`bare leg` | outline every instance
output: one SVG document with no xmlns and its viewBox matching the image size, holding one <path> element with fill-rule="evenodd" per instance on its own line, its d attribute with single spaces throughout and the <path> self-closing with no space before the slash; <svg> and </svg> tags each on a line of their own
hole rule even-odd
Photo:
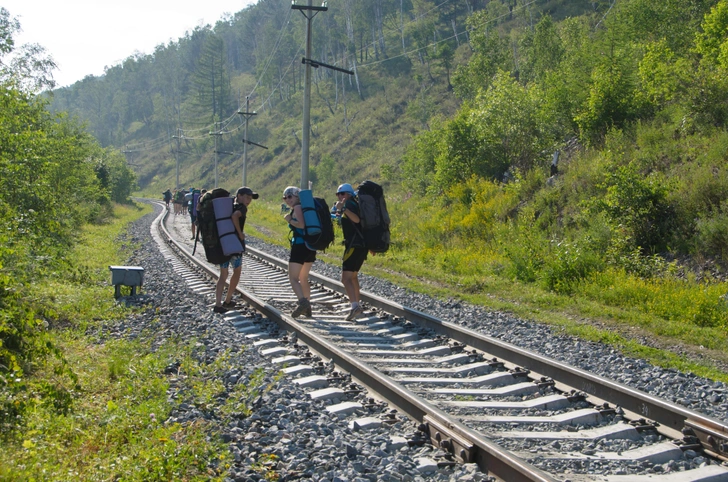
<svg viewBox="0 0 728 482">
<path fill-rule="evenodd" d="M 228 303 L 232 301 L 232 297 L 234 293 L 240 278 L 241 274 L 241 267 L 233 269 L 233 273 L 230 281 L 228 290 L 225 298 L 225 302 Z"/>
<path fill-rule="evenodd" d="M 346 271 L 342 271 L 342 283 L 344 286 L 347 295 L 351 304 L 360 302 L 360 293 L 358 279 L 358 272 Z"/>
<path fill-rule="evenodd" d="M 304 291 L 302 287 L 300 279 L 301 273 L 303 271 L 304 265 L 296 263 L 289 263 L 288 271 L 289 275 L 289 281 L 294 292 L 298 299 L 306 298 Z"/>
<path fill-rule="evenodd" d="M 220 268 L 220 275 L 216 285 L 216 289 L 215 293 L 216 299 L 215 306 L 221 306 L 222 297 L 225 287 L 227 279 L 228 273 L 228 268 Z"/>
<path fill-rule="evenodd" d="M 303 297 L 310 300 L 310 293 L 309 274 L 313 264 L 312 262 L 306 262 L 303 266 L 299 275 L 299 280 L 302 290 L 304 296 Z"/>
</svg>

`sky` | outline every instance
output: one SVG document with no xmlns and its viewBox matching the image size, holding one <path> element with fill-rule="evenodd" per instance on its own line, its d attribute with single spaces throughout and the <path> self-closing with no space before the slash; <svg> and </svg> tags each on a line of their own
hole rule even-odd
<svg viewBox="0 0 728 482">
<path fill-rule="evenodd" d="M 209 24 L 213 26 L 225 13 L 235 13 L 258 1 L 254 0 L 130 0 L 119 1 L 98 0 L 0 0 L 0 6 L 6 8 L 12 16 L 20 21 L 22 32 L 15 35 L 16 46 L 29 43 L 41 44 L 53 58 L 58 66 L 53 75 L 58 87 L 68 86 L 88 75 L 103 75 L 104 67 L 116 65 L 136 52 L 151 54 L 157 45 L 175 41 L 198 26 Z"/>
</svg>

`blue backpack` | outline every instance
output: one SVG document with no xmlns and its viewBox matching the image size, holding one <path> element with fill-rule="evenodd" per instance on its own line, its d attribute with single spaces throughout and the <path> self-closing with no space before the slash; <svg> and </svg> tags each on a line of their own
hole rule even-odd
<svg viewBox="0 0 728 482">
<path fill-rule="evenodd" d="M 305 244 L 310 250 L 325 251 L 334 241 L 335 236 L 329 208 L 327 203 L 324 198 L 314 197 L 311 190 L 301 190 L 299 194 L 305 225 L 303 237 Z"/>
</svg>

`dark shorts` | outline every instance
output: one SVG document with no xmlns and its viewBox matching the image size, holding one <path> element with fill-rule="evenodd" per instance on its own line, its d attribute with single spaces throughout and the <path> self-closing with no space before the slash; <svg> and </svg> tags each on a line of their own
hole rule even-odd
<svg viewBox="0 0 728 482">
<path fill-rule="evenodd" d="M 191 223 L 195 223 L 196 221 L 197 216 L 190 213 L 190 215 Z"/>
<path fill-rule="evenodd" d="M 366 259 L 368 255 L 368 250 L 363 247 L 354 247 L 345 249 L 343 257 L 342 271 L 347 271 L 358 272 Z"/>
<path fill-rule="evenodd" d="M 292 244 L 289 260 L 290 263 L 303 264 L 309 262 L 314 262 L 316 259 L 316 251 L 308 249 L 305 244 Z"/>
</svg>

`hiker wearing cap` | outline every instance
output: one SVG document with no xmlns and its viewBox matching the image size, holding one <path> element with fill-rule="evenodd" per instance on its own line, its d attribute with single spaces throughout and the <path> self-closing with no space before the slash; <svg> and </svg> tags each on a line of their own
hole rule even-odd
<svg viewBox="0 0 728 482">
<path fill-rule="evenodd" d="M 300 188 L 293 186 L 288 186 L 283 193 L 283 200 L 290 209 L 284 218 L 288 223 L 292 234 L 291 239 L 291 250 L 288 267 L 289 280 L 293 290 L 298 299 L 298 304 L 292 314 L 294 318 L 303 315 L 311 317 L 309 274 L 316 257 L 316 251 L 310 249 L 305 245 L 303 236 L 305 226 L 305 222 L 299 196 Z"/>
<path fill-rule="evenodd" d="M 239 255 L 235 255 L 228 261 L 219 265 L 220 269 L 220 275 L 217 282 L 215 294 L 216 296 L 216 302 L 213 311 L 223 313 L 228 310 L 236 308 L 232 298 L 240 278 L 242 265 L 242 254 Z M 241 187 L 236 192 L 231 219 L 243 247 L 243 252 L 245 249 L 245 238 L 244 229 L 248 207 L 253 199 L 258 199 L 259 195 L 251 189 L 247 187 Z M 233 270 L 224 303 L 222 297 L 225 287 L 230 266 L 232 266 Z"/>
<path fill-rule="evenodd" d="M 364 312 L 360 302 L 360 290 L 358 278 L 358 273 L 367 257 L 368 252 L 365 246 L 360 223 L 360 211 L 355 192 L 351 184 L 345 183 L 339 186 L 336 193 L 337 199 L 335 206 L 341 225 L 344 237 L 344 250 L 342 264 L 342 276 L 341 280 L 352 307 L 345 320 L 350 321 L 355 319 Z"/>
</svg>

